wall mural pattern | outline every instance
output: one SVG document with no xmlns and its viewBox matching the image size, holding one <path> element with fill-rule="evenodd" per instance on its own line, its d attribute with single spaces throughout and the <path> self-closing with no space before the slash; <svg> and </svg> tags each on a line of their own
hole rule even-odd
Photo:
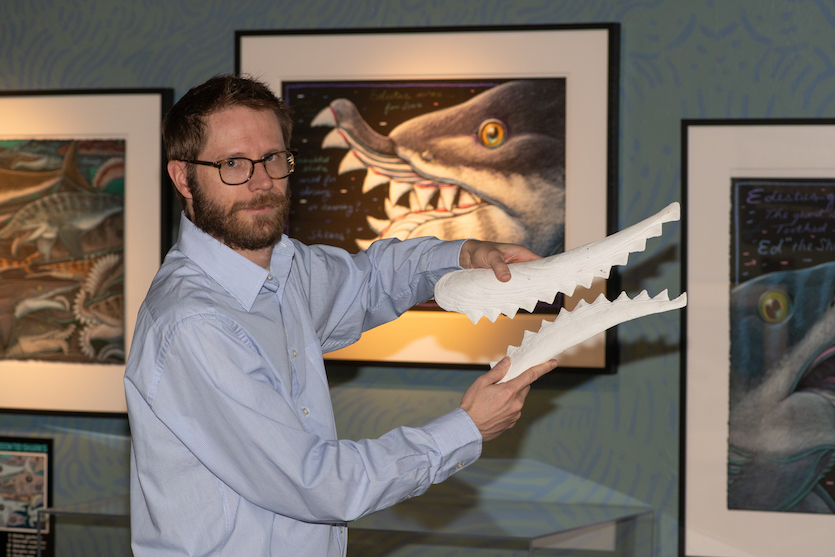
<svg viewBox="0 0 835 557">
<path fill-rule="evenodd" d="M 642 220 L 680 197 L 680 119 L 685 118 L 835 117 L 833 33 L 835 29 L 835 5 L 829 0 L 702 2 L 615 0 L 521 0 L 511 3 L 498 0 L 404 1 L 366 0 L 354 2 L 241 0 L 233 5 L 221 0 L 206 0 L 198 11 L 184 0 L 152 5 L 114 0 L 0 2 L 0 88 L 8 90 L 62 88 L 142 87 L 175 87 L 177 97 L 214 74 L 233 71 L 235 29 L 334 28 L 565 23 L 612 21 L 622 23 L 619 228 Z M 677 555 L 679 400 L 678 353 L 679 326 L 677 316 L 657 315 L 621 327 L 621 364 L 617 376 L 566 380 L 560 388 L 532 391 L 524 419 L 509 436 L 485 445 L 485 457 L 534 459 L 595 482 L 599 488 L 589 493 L 604 500 L 623 494 L 650 505 L 656 510 L 656 556 Z M 366 370 L 334 392 L 340 434 L 348 436 L 380 435 L 389 426 L 420 422 L 457 404 L 468 377 L 450 370 Z M 58 427 L 66 428 L 65 441 L 56 441 L 56 499 L 81 500 L 125 481 L 127 443 L 105 455 L 83 448 L 109 428 L 110 420 L 26 417 L 26 424 L 0 415 L 0 425 L 29 432 Z M 634 255 L 622 279 L 628 292 L 679 290 L 679 236 L 673 228 L 641 255 Z M 529 492 L 546 498 L 553 487 L 536 485 Z M 58 450 L 71 445 L 78 438 L 79 453 Z M 298 52 L 285 52 L 276 56 L 304 56 Z M 111 460 L 102 470 L 102 458 Z"/>
</svg>

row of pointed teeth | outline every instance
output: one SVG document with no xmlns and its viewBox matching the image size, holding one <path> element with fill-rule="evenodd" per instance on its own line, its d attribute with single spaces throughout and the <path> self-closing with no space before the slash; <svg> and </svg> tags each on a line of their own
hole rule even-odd
<svg viewBox="0 0 835 557">
<path fill-rule="evenodd" d="M 439 183 L 421 177 L 403 160 L 393 155 L 382 155 L 369 153 L 355 148 L 339 128 L 335 128 L 324 138 L 322 148 L 340 148 L 349 150 L 340 162 L 338 169 L 340 175 L 354 171 L 367 170 L 363 183 L 362 193 L 367 193 L 380 186 L 389 185 L 388 199 L 392 206 L 396 206 L 403 196 L 409 194 L 409 204 L 412 212 L 426 211 L 431 199 L 441 190 L 437 206 L 452 211 L 459 186 Z M 468 195 L 459 201 L 459 205 L 480 201 L 462 191 Z"/>
<path fill-rule="evenodd" d="M 475 206 L 481 204 L 481 200 L 477 197 L 456 186 L 413 186 L 406 184 L 392 182 L 389 191 L 389 195 L 384 202 L 384 210 L 388 220 L 377 219 L 371 216 L 367 217 L 369 225 L 374 232 L 379 234 L 388 229 L 393 222 L 408 215 L 434 211 L 443 211 L 453 213 L 460 210 L 468 210 Z M 431 203 L 433 196 L 438 193 L 439 189 L 440 193 L 435 204 Z M 405 192 L 403 186 L 409 187 Z"/>
<path fill-rule="evenodd" d="M 578 316 L 584 313 L 596 313 L 620 310 L 620 306 L 628 305 L 627 310 L 634 309 L 634 305 L 645 303 L 646 307 L 641 311 L 634 311 L 635 316 L 640 316 L 670 309 L 677 309 L 686 305 L 686 293 L 682 294 L 673 300 L 669 298 L 668 290 L 665 289 L 655 297 L 651 297 L 646 290 L 642 290 L 635 298 L 630 298 L 624 290 L 612 303 L 607 299 L 604 294 L 600 294 L 592 303 L 581 298 L 573 310 L 563 309 L 559 312 L 556 319 L 552 320 L 543 319 L 538 332 L 526 330 L 523 336 L 522 344 L 547 329 L 554 326 L 559 322 L 564 323 L 573 315 Z M 520 347 L 508 346 L 507 356 L 509 356 Z"/>
<path fill-rule="evenodd" d="M 375 233 L 380 234 L 389 228 L 393 222 L 407 215 L 429 211 L 446 211 L 467 210 L 483 203 L 481 198 L 455 184 L 440 183 L 424 179 L 413 173 L 409 175 L 394 172 L 390 174 L 400 174 L 405 180 L 399 180 L 385 174 L 375 168 L 368 165 L 357 157 L 352 149 L 342 160 L 339 167 L 339 174 L 367 169 L 361 192 L 366 193 L 380 186 L 388 185 L 388 193 L 384 203 L 384 210 L 388 220 L 377 219 L 373 217 L 367 217 L 369 226 Z"/>
<path fill-rule="evenodd" d="M 388 185 L 388 194 L 383 206 L 387 220 L 367 217 L 368 225 L 376 234 L 380 235 L 389 229 L 393 222 L 406 216 L 431 211 L 451 212 L 470 209 L 483 203 L 480 197 L 454 184 L 442 183 L 427 179 L 417 174 L 407 162 L 394 155 L 386 155 L 365 151 L 339 127 L 331 110 L 323 110 L 316 118 L 313 125 L 337 126 L 326 135 L 322 143 L 322 148 L 339 148 L 349 150 L 340 162 L 338 169 L 340 175 L 350 172 L 366 170 L 361 193 L 366 193 L 381 186 Z"/>
<path fill-rule="evenodd" d="M 530 367 L 556 357 L 566 350 L 614 326 L 636 318 L 682 308 L 687 304 L 687 294 L 683 293 L 671 301 L 666 289 L 652 299 L 645 290 L 631 300 L 624 291 L 614 302 L 609 302 L 602 293 L 592 304 L 582 299 L 573 311 L 562 310 L 554 321 L 543 320 L 539 332 L 526 331 L 519 347 L 509 346 L 506 354 L 511 360 L 511 366 L 501 382 L 512 379 Z"/>
</svg>

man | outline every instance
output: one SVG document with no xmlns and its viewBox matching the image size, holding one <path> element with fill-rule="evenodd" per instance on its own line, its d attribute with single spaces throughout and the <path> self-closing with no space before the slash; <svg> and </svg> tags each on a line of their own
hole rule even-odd
<svg viewBox="0 0 835 557">
<path fill-rule="evenodd" d="M 163 131 L 170 177 L 185 207 L 177 243 L 167 256 L 141 308 L 126 371 L 125 383 L 132 436 L 131 483 L 132 546 L 136 557 L 159 555 L 337 556 L 346 554 L 347 522 L 418 494 L 479 458 L 482 441 L 494 438 L 516 422 L 531 382 L 554 367 L 556 362 L 545 363 L 506 383 L 497 385 L 509 365 L 506 361 L 477 379 L 463 396 L 461 407 L 419 428 L 398 428 L 376 440 L 338 441 L 322 354 L 355 342 L 363 331 L 393 319 L 416 303 L 430 298 L 437 278 L 458 267 L 492 267 L 501 280 L 509 280 L 508 262 L 537 258 L 525 248 L 472 241 L 443 242 L 430 238 L 377 241 L 365 252 L 353 256 L 331 246 L 307 246 L 283 236 L 289 207 L 288 181 L 294 162 L 289 145 L 291 123 L 280 100 L 264 84 L 248 79 L 222 75 L 188 92 L 166 116 Z"/>
</svg>

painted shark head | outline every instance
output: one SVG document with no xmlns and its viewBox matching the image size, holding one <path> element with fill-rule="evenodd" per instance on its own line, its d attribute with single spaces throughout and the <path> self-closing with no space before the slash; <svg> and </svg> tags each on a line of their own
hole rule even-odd
<svg viewBox="0 0 835 557">
<path fill-rule="evenodd" d="M 340 165 L 339 173 L 366 169 L 363 193 L 378 187 L 389 186 L 384 208 L 387 220 L 368 217 L 369 225 L 379 238 L 433 236 L 448 240 L 472 237 L 487 240 L 522 244 L 543 256 L 562 251 L 564 236 L 565 168 L 565 89 L 563 80 L 522 80 L 507 82 L 486 91 L 459 105 L 418 116 L 395 127 L 387 137 L 377 133 L 366 123 L 353 103 L 345 99 L 337 99 L 315 117 L 311 125 L 334 127 L 323 141 L 323 148 L 349 149 Z M 364 249 L 374 240 L 357 240 L 359 247 Z"/>
<path fill-rule="evenodd" d="M 680 207 L 678 203 L 673 203 L 652 217 L 596 242 L 531 262 L 510 264 L 511 280 L 501 283 L 490 269 L 465 269 L 444 275 L 435 285 L 435 301 L 445 310 L 463 313 L 475 324 L 484 316 L 494 322 L 501 313 L 513 318 L 520 308 L 531 312 L 539 301 L 552 303 L 559 292 L 571 296 L 578 285 L 589 289 L 594 278 L 608 278 L 612 265 L 626 265 L 630 253 L 644 251 L 647 239 L 661 235 L 663 223 L 680 220 Z M 544 321 L 538 333 L 526 332 L 520 347 L 508 347 L 511 366 L 502 381 L 507 381 L 533 366 L 554 358 L 564 351 L 620 323 L 643 316 L 684 307 L 686 303 L 686 293 L 671 301 L 665 291 L 652 299 L 645 290 L 631 300 L 624 292 L 612 303 L 601 294 L 591 305 L 581 300 L 573 311 L 562 310 L 554 322 Z"/>
<path fill-rule="evenodd" d="M 835 464 L 835 314 L 835 261 L 804 269 L 765 274 L 735 287 L 730 294 L 731 350 L 728 486 L 728 506 L 733 509 L 835 513 L 835 491 L 822 485 L 821 479 Z"/>
</svg>

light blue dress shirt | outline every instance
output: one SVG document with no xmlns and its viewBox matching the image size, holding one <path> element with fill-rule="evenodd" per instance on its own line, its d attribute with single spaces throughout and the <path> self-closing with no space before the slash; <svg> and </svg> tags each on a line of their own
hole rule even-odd
<svg viewBox="0 0 835 557">
<path fill-rule="evenodd" d="M 447 271 L 457 269 L 461 242 L 442 242 L 427 238 L 404 242 L 383 240 L 356 256 L 328 246 L 306 246 L 286 237 L 274 248 L 269 272 L 246 259 L 181 218 L 179 242 L 168 254 L 140 310 L 126 370 L 125 383 L 131 431 L 131 511 L 132 545 L 135 556 L 345 556 L 347 541 L 347 522 L 419 494 L 479 458 L 482 436 L 468 415 L 459 408 L 418 428 L 400 427 L 375 440 L 338 441 L 322 353 L 354 343 L 363 331 L 394 319 L 416 303 L 431 298 L 435 282 Z"/>
</svg>

